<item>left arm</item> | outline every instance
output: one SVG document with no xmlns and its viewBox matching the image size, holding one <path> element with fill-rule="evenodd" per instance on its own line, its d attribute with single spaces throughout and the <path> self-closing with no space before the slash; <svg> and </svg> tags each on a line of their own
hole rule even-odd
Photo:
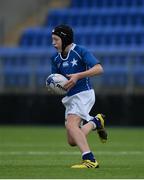
<svg viewBox="0 0 144 180">
<path fill-rule="evenodd" d="M 66 76 L 70 78 L 68 82 L 65 84 L 64 88 L 66 89 L 70 89 L 75 85 L 78 80 L 86 77 L 90 77 L 101 74 L 102 72 L 103 74 L 103 69 L 101 65 L 99 64 L 97 64 L 91 68 L 90 69 L 83 72 L 76 73 L 74 74 L 70 74 Z"/>
</svg>

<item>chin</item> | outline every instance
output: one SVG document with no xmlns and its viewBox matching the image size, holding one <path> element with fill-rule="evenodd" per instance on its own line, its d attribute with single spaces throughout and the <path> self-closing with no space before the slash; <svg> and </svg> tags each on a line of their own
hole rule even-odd
<svg viewBox="0 0 144 180">
<path fill-rule="evenodd" d="M 60 54 L 62 51 L 62 50 L 57 48 L 57 50 Z"/>
<path fill-rule="evenodd" d="M 62 50 L 55 46 L 54 47 L 60 54 L 62 51 Z"/>
</svg>

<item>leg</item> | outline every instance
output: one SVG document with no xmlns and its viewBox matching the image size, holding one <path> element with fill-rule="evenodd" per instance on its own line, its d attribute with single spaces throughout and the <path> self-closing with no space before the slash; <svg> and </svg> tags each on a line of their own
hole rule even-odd
<svg viewBox="0 0 144 180">
<path fill-rule="evenodd" d="M 82 126 L 81 129 L 82 131 L 85 135 L 86 137 L 90 132 L 91 130 L 92 132 L 93 128 L 93 124 L 89 122 L 88 123 Z"/>
<path fill-rule="evenodd" d="M 68 130 L 67 131 L 67 140 L 70 146 L 76 146 L 76 144 L 73 138 L 70 134 Z"/>
<path fill-rule="evenodd" d="M 97 132 L 102 143 L 106 143 L 108 135 L 104 125 L 104 123 L 105 119 L 104 121 L 105 115 L 101 114 L 97 114 L 93 120 L 90 121 L 95 124 L 94 130 L 97 130 Z"/>
<path fill-rule="evenodd" d="M 79 127 L 81 119 L 79 116 L 71 114 L 72 115 L 68 115 L 67 118 L 66 127 L 68 135 L 68 140 L 71 145 L 72 145 L 73 142 L 77 145 L 82 153 L 82 160 L 83 158 L 82 164 L 73 165 L 71 168 L 95 168 L 99 167 L 99 165 L 97 161 L 95 159 L 93 154 L 90 150 L 86 137 L 82 130 Z"/>
<path fill-rule="evenodd" d="M 95 117 L 83 126 L 82 125 L 82 130 L 86 136 L 91 130 L 96 130 L 102 143 L 106 143 L 108 135 L 104 125 L 105 119 L 104 121 L 105 115 L 101 114 L 97 114 Z"/>
<path fill-rule="evenodd" d="M 80 117 L 76 115 L 70 114 L 69 116 L 68 114 L 66 125 L 67 132 L 68 136 L 68 140 L 69 144 L 74 145 L 72 144 L 76 144 L 79 148 L 82 153 L 87 152 L 91 151 L 90 150 L 85 134 L 83 132 L 79 127 L 79 126 L 81 119 Z"/>
<path fill-rule="evenodd" d="M 92 122 L 91 124 L 88 124 L 82 128 L 78 127 L 80 126 L 81 118 L 89 120 L 91 118 L 89 114 L 89 112 L 92 107 L 94 103 L 95 96 L 94 95 L 94 91 L 92 90 L 84 92 L 83 92 L 73 95 L 75 96 L 69 97 L 64 97 L 62 100 L 62 102 L 66 108 L 65 116 L 67 120 L 65 125 L 67 130 L 68 143 L 72 146 L 77 145 L 82 153 L 82 164 L 80 164 L 72 166 L 72 168 L 94 168 L 98 167 L 98 163 L 95 159 L 94 155 L 93 154 L 90 150 L 87 140 L 86 136 L 93 128 Z M 80 115 L 75 115 L 75 111 L 78 114 Z"/>
<path fill-rule="evenodd" d="M 97 129 L 97 132 L 102 143 L 106 143 L 107 139 L 107 135 L 108 136 L 106 131 L 104 127 L 104 115 L 102 114 L 97 114 L 96 119 L 94 119 L 90 121 L 81 127 L 81 129 L 85 136 L 87 136 L 91 130 L 95 129 L 96 131 Z M 70 134 L 68 132 L 68 141 L 71 146 L 76 146 L 76 144 L 74 140 Z M 95 122 L 95 127 L 94 125 Z"/>
<path fill-rule="evenodd" d="M 81 127 L 81 131 L 83 132 L 86 137 L 93 128 L 93 124 L 92 123 L 88 123 L 86 124 Z M 68 143 L 72 146 L 76 146 L 76 144 L 73 138 L 70 134 L 68 130 L 67 129 L 67 133 Z"/>
</svg>

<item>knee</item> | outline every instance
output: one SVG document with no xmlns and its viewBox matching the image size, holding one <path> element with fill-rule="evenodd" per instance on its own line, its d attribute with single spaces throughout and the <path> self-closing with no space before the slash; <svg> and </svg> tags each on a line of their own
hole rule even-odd
<svg viewBox="0 0 144 180">
<path fill-rule="evenodd" d="M 68 144 L 73 147 L 77 145 L 72 141 L 69 141 L 68 139 Z"/>
<path fill-rule="evenodd" d="M 76 146 L 76 144 L 73 138 L 71 137 L 73 136 L 68 136 L 67 140 L 69 145 L 72 146 Z"/>
</svg>

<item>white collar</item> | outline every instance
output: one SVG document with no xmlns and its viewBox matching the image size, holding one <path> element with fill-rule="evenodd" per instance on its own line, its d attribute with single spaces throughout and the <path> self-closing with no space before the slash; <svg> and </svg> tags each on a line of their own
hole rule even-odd
<svg viewBox="0 0 144 180">
<path fill-rule="evenodd" d="M 76 45 L 75 43 L 72 43 L 72 45 L 68 52 L 66 59 L 65 57 L 64 59 L 61 55 L 61 53 L 59 53 L 60 56 L 62 60 L 67 60 L 69 56 L 70 52 L 70 51 L 74 49 Z"/>
</svg>

